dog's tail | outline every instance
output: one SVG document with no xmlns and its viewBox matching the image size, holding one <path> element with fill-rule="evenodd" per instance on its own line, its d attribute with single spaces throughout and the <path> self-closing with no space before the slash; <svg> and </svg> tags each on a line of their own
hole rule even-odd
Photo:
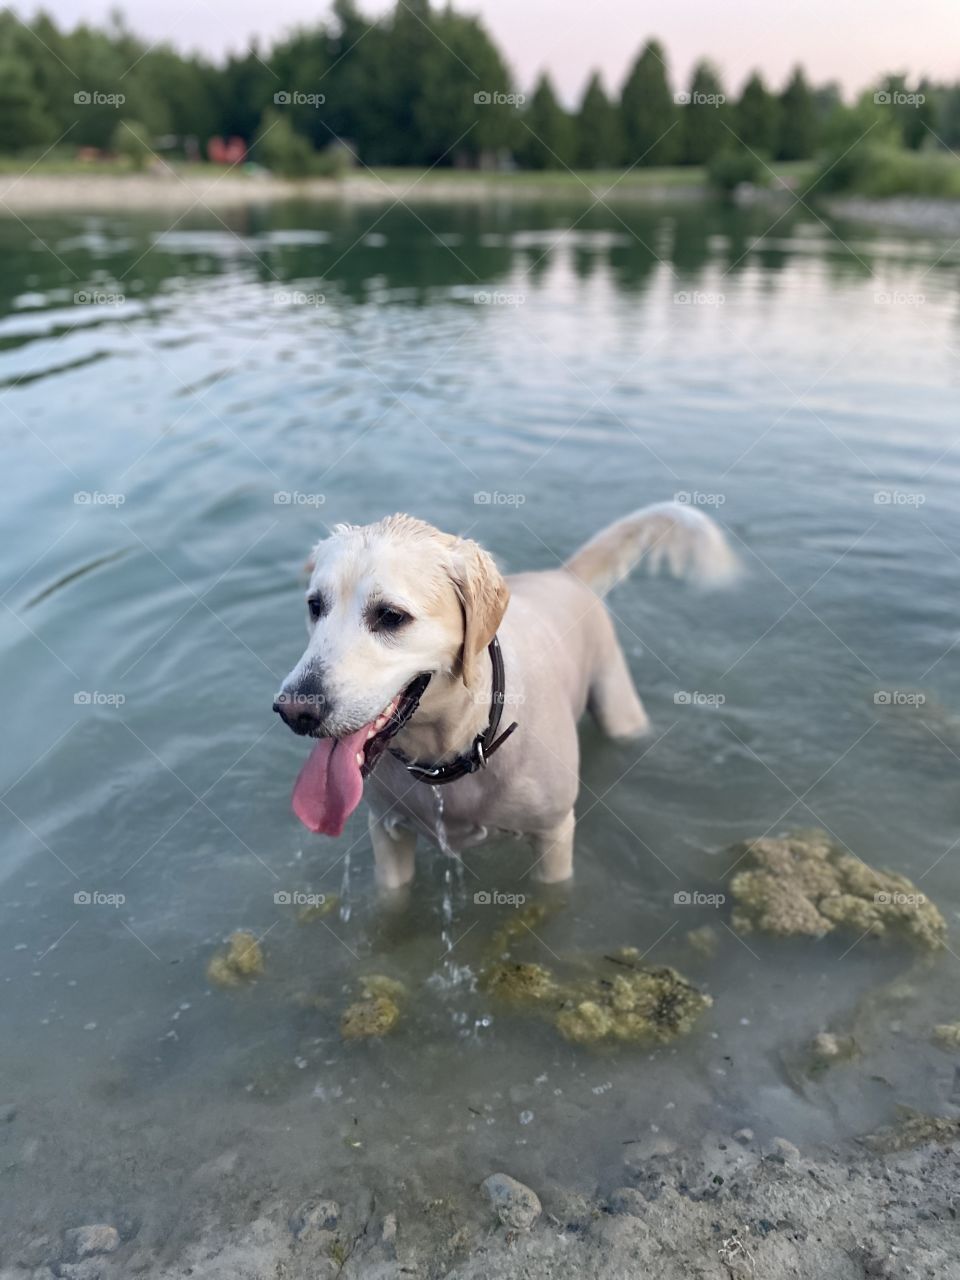
<svg viewBox="0 0 960 1280">
<path fill-rule="evenodd" d="M 739 565 L 723 531 L 717 523 L 697 508 L 675 502 L 664 502 L 645 507 L 614 523 L 593 537 L 566 562 L 564 568 L 587 584 L 600 596 L 604 596 L 643 560 L 654 572 L 665 564 L 675 576 L 688 576 L 703 586 L 725 585 L 737 576 Z"/>
</svg>

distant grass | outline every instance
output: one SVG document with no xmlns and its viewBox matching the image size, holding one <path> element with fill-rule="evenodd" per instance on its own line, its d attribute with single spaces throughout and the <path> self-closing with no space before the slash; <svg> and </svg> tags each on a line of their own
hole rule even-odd
<svg viewBox="0 0 960 1280">
<path fill-rule="evenodd" d="M 547 193 L 573 193 L 586 187 L 600 191 L 613 186 L 617 192 L 703 187 L 706 183 L 705 170 L 699 166 L 635 168 L 627 171 L 613 169 L 570 171 L 561 169 L 537 171 L 519 170 L 507 172 L 467 170 L 439 167 L 433 169 L 386 167 L 370 169 L 360 165 L 345 177 L 374 181 L 378 178 L 388 185 L 418 183 L 426 187 L 433 185 L 536 188 Z M 21 174 L 29 171 L 31 175 L 76 177 L 101 175 L 115 177 L 129 176 L 136 172 L 125 160 L 86 162 L 54 153 L 37 161 L 23 156 L 0 156 L 0 175 Z M 172 159 L 171 167 L 185 178 L 217 177 L 227 172 L 226 167 L 205 163 L 190 164 Z M 778 176 L 794 178 L 801 183 L 814 169 L 808 162 L 777 163 L 771 167 Z M 242 165 L 230 170 L 232 176 L 244 177 Z M 149 177 L 150 169 L 140 172 Z"/>
</svg>

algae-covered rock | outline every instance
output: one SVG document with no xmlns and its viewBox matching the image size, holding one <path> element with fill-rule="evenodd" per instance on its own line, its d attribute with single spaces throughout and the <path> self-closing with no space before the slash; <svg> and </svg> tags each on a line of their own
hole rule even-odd
<svg viewBox="0 0 960 1280">
<path fill-rule="evenodd" d="M 935 1039 L 945 1046 L 954 1049 L 960 1050 L 960 1022 L 948 1024 L 940 1024 L 933 1027 L 933 1034 Z"/>
<path fill-rule="evenodd" d="M 888 1154 L 912 1149 L 930 1142 L 951 1143 L 960 1138 L 960 1120 L 952 1117 L 930 1116 L 906 1107 L 901 1107 L 899 1121 L 894 1125 L 863 1138 L 864 1143 L 877 1153 Z"/>
<path fill-rule="evenodd" d="M 776 838 L 766 837 L 741 845 L 734 851 L 744 865 L 729 881 L 735 904 L 731 923 L 741 934 L 756 930 L 782 936 L 821 936 L 839 928 L 878 936 L 895 933 L 922 947 L 935 951 L 945 945 L 946 924 L 939 910 L 905 877 L 895 873 L 876 871 L 832 842 L 824 831 L 809 831 Z"/>
<path fill-rule="evenodd" d="M 324 897 L 323 902 L 303 907 L 298 911 L 296 919 L 299 924 L 306 924 L 323 919 L 330 915 L 339 907 L 340 899 L 338 895 L 333 894 Z"/>
<path fill-rule="evenodd" d="M 387 1034 L 395 1027 L 401 1016 L 401 1004 L 408 994 L 408 988 L 400 981 L 381 974 L 370 974 L 359 978 L 360 999 L 348 1006 L 341 1016 L 340 1029 L 342 1037 L 347 1040 L 377 1037 Z"/>
<path fill-rule="evenodd" d="M 557 983 L 550 971 L 543 966 L 532 963 L 502 963 L 494 966 L 485 976 L 483 985 L 489 993 L 512 1003 L 526 1003 L 556 997 L 558 993 Z"/>
<path fill-rule="evenodd" d="M 358 1001 L 348 1006 L 341 1017 L 340 1030 L 342 1037 L 347 1040 L 384 1036 L 395 1027 L 400 1017 L 400 1009 L 395 1001 L 386 996 L 376 996 Z"/>
<path fill-rule="evenodd" d="M 236 986 L 243 980 L 255 977 L 263 973 L 264 967 L 264 959 L 262 947 L 256 937 L 250 931 L 240 930 L 234 932 L 228 940 L 226 947 L 212 956 L 208 964 L 207 975 L 210 980 L 221 986 Z"/>
<path fill-rule="evenodd" d="M 611 981 L 600 979 L 582 985 L 574 984 L 564 993 L 564 1003 L 553 1021 L 564 1037 L 576 1043 L 595 1043 L 606 1040 L 621 1041 L 664 1042 L 689 1032 L 702 1012 L 712 1004 L 711 998 L 686 981 L 676 970 L 667 966 L 652 968 L 638 966 L 633 972 L 616 975 Z"/>
<path fill-rule="evenodd" d="M 851 1060 L 859 1055 L 859 1047 L 854 1037 L 830 1032 L 822 1032 L 815 1036 L 810 1046 L 812 1059 L 811 1071 L 815 1073 L 838 1063 Z"/>
<path fill-rule="evenodd" d="M 493 967 L 484 977 L 484 987 L 490 994 L 515 1006 L 532 1008 L 551 1021 L 566 1039 L 581 1044 L 624 1041 L 663 1042 L 686 1033 L 712 1001 L 673 969 L 645 967 L 637 963 L 638 951 L 630 947 L 601 958 L 604 965 L 611 962 L 627 970 L 608 977 L 606 968 L 593 976 L 579 976 L 564 982 L 542 965 L 529 963 L 502 963 Z"/>
</svg>

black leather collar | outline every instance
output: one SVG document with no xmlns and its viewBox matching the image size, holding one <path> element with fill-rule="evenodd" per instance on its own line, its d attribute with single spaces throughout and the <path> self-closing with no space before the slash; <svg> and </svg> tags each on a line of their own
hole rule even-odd
<svg viewBox="0 0 960 1280">
<path fill-rule="evenodd" d="M 485 767 L 488 759 L 506 740 L 518 726 L 516 721 L 510 724 L 504 732 L 497 736 L 501 720 L 505 696 L 505 673 L 503 659 L 498 639 L 495 634 L 488 647 L 492 669 L 492 690 L 490 716 L 486 729 L 475 737 L 469 749 L 448 762 L 438 765 L 430 765 L 422 762 L 409 760 L 403 753 L 394 748 L 390 748 L 391 753 L 400 760 L 413 777 L 431 785 L 442 785 L 456 780 Z"/>
</svg>

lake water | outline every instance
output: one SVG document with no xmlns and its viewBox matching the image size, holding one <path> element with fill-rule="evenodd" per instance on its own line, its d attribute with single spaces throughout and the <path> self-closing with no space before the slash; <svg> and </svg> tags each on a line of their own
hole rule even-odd
<svg viewBox="0 0 960 1280">
<path fill-rule="evenodd" d="M 210 215 L 13 217 L 0 222 L 2 692 L 2 1104 L 18 1108 L 4 1140 L 4 1213 L 14 1225 L 123 1221 L 173 1248 L 209 1218 L 252 1217 L 265 1187 L 290 1200 L 374 1190 L 386 1205 L 472 1195 L 484 1175 L 502 1167 L 537 1186 L 615 1187 L 627 1161 L 744 1126 L 806 1146 L 890 1122 L 898 1103 L 941 1112 L 955 1103 L 953 1063 L 929 1030 L 960 1015 L 955 953 L 918 965 L 904 948 L 840 935 L 810 943 L 734 936 L 728 907 L 675 903 L 678 892 L 722 893 L 733 841 L 771 831 L 823 825 L 863 859 L 910 875 L 956 927 L 960 898 L 957 771 L 960 758 L 957 247 L 772 210 L 429 204 L 352 208 L 294 205 Z M 654 963 L 674 964 L 715 999 L 694 1035 L 667 1047 L 598 1051 L 566 1045 L 549 1026 L 494 1007 L 473 981 L 513 908 L 474 902 L 477 889 L 535 896 L 525 854 L 507 843 L 471 853 L 466 877 L 438 853 L 422 853 L 409 909 L 390 916 L 377 904 L 362 810 L 337 842 L 310 837 L 291 814 L 288 795 L 306 749 L 270 712 L 274 691 L 303 648 L 302 561 L 327 526 L 405 510 L 483 541 L 507 568 L 550 567 L 612 518 L 681 493 L 722 521 L 748 570 L 740 586 L 713 596 L 639 574 L 610 598 L 622 640 L 655 727 L 651 741 L 617 747 L 585 725 L 576 881 L 516 957 L 544 962 L 634 944 Z M 398 1031 L 381 1042 L 343 1045 L 338 1016 L 371 971 L 404 980 L 412 994 Z M 229 992 L 207 981 L 209 956 L 238 927 L 263 937 L 265 976 Z M 814 1078 L 802 1066 L 812 1035 L 854 1026 L 864 1057 Z M 275 894 L 340 894 L 340 910 L 308 925 Z M 714 957 L 698 955 L 686 933 L 710 923 L 720 938 Z"/>
</svg>

